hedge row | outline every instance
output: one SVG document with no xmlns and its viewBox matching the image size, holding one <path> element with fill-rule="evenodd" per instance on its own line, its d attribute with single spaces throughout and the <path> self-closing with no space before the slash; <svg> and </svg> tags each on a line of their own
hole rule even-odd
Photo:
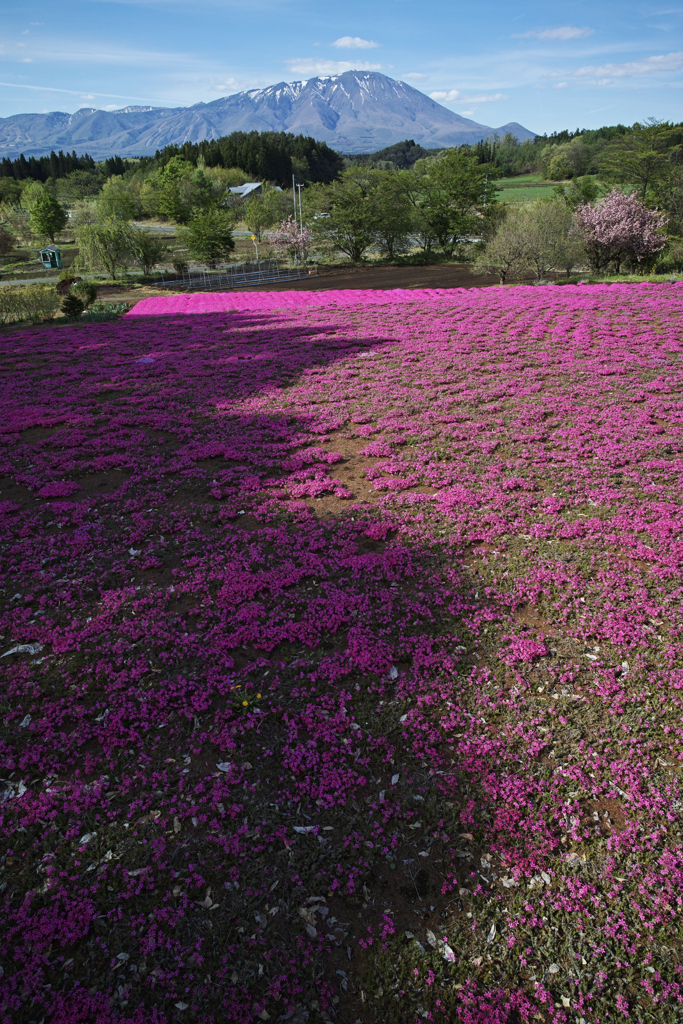
<svg viewBox="0 0 683 1024">
<path fill-rule="evenodd" d="M 29 321 L 35 323 L 51 319 L 60 308 L 61 298 L 53 286 L 39 284 L 33 284 L 22 286 L 5 286 L 0 288 L 0 322 L 5 325 Z"/>
</svg>

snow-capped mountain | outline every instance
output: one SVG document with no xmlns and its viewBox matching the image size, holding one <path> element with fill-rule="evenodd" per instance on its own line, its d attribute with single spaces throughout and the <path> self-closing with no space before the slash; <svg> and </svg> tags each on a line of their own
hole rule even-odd
<svg viewBox="0 0 683 1024">
<path fill-rule="evenodd" d="M 443 147 L 475 142 L 495 132 L 502 135 L 509 131 L 521 140 L 534 137 L 534 133 L 514 122 L 497 128 L 482 125 L 452 112 L 409 85 L 376 72 L 349 71 L 342 74 L 274 85 L 265 89 L 253 90 L 184 108 L 161 108 L 130 106 L 113 112 L 84 107 L 74 113 L 19 114 L 0 120 L 0 156 L 39 155 L 54 149 L 86 151 L 98 160 L 116 154 L 123 156 L 148 155 L 168 144 L 217 138 L 238 130 L 283 131 L 312 136 L 345 153 L 373 152 L 409 137 L 426 147 Z"/>
</svg>

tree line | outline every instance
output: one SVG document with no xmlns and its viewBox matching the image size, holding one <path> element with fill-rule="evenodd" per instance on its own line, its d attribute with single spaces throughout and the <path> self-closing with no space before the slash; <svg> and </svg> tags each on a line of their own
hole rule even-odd
<svg viewBox="0 0 683 1024">
<path fill-rule="evenodd" d="M 96 167 L 94 159 L 86 153 L 81 156 L 77 155 L 75 151 L 65 153 L 61 150 L 56 154 L 53 149 L 50 154 L 37 157 L 31 155 L 28 159 L 22 154 L 14 160 L 4 156 L 0 165 L 0 177 L 12 178 L 17 181 L 34 180 L 45 182 L 51 177 L 55 179 L 64 177 L 75 170 L 92 170 Z M 118 173 L 112 168 L 107 173 Z M 121 158 L 114 158 L 111 165 Z"/>
<path fill-rule="evenodd" d="M 545 180 L 558 181 L 589 175 L 602 175 L 623 166 L 622 180 L 628 180 L 631 154 L 639 154 L 644 147 L 652 153 L 651 161 L 655 164 L 678 161 L 683 140 L 683 123 L 650 121 L 629 126 L 619 124 L 591 130 L 561 131 L 521 142 L 510 132 L 501 138 L 493 135 L 472 145 L 466 145 L 458 148 L 475 156 L 480 164 L 495 165 L 503 178 L 538 172 Z M 419 160 L 435 158 L 442 150 L 426 150 L 412 140 L 406 140 L 372 154 L 345 157 L 346 166 L 362 166 L 388 170 L 412 169 Z M 625 154 L 629 160 L 629 165 L 620 164 Z"/>
<path fill-rule="evenodd" d="M 291 186 L 293 174 L 299 182 L 331 182 L 344 167 L 343 157 L 326 144 L 308 136 L 273 131 L 265 132 L 252 131 L 248 132 L 235 132 L 215 140 L 204 140 L 198 143 L 186 142 L 180 145 L 169 145 L 156 152 L 154 157 L 140 159 L 140 170 L 162 168 L 174 158 L 179 158 L 195 167 L 201 165 L 208 168 L 239 168 L 254 181 L 268 181 L 283 187 Z"/>
<path fill-rule="evenodd" d="M 147 273 L 163 258 L 159 242 L 131 223 L 146 218 L 176 223 L 190 256 L 209 264 L 228 258 L 233 249 L 232 228 L 243 221 L 259 240 L 269 232 L 272 244 L 300 260 L 313 245 L 320 254 L 342 254 L 357 262 L 372 251 L 391 259 L 409 258 L 475 260 L 478 267 L 496 269 L 501 278 L 591 264 L 595 269 L 644 268 L 654 263 L 673 268 L 680 262 L 683 227 L 682 126 L 653 121 L 624 131 L 605 132 L 598 174 L 572 174 L 549 198 L 516 210 L 498 200 L 498 182 L 503 173 L 496 141 L 435 152 L 424 151 L 410 139 L 379 152 L 388 159 L 351 162 L 326 175 L 331 180 L 307 181 L 301 197 L 305 236 L 289 189 L 264 180 L 261 194 L 244 198 L 228 191 L 254 176 L 241 167 L 207 163 L 206 154 L 219 152 L 212 143 L 173 147 L 99 181 L 97 191 L 69 202 L 69 225 L 77 234 L 82 260 L 111 270 L 134 258 Z M 635 193 L 639 204 L 659 221 L 649 234 L 661 239 L 666 221 L 669 243 L 645 252 L 622 240 L 607 260 L 588 245 L 587 228 L 576 211 L 583 207 L 605 208 L 615 186 L 622 197 Z M 66 226 L 65 194 L 51 184 L 31 180 L 23 183 L 20 201 L 1 206 L 0 249 L 36 235 L 52 239 Z M 277 133 L 234 133 L 221 159 L 240 159 L 241 147 L 263 142 L 264 150 L 288 138 L 293 147 L 296 137 Z M 558 147 L 577 144 L 586 135 L 567 133 L 546 144 Z M 65 184 L 90 171 L 74 170 L 61 180 Z M 631 225 L 646 223 L 629 205 Z M 310 141 L 302 136 L 298 141 L 311 155 Z"/>
<path fill-rule="evenodd" d="M 654 120 L 628 128 L 617 126 L 591 133 L 563 133 L 527 144 L 495 139 L 434 154 L 418 155 L 409 170 L 399 170 L 397 160 L 406 160 L 415 150 L 413 141 L 380 154 L 395 157 L 392 170 L 387 170 L 383 159 L 354 162 L 331 186 L 309 188 L 307 197 L 314 235 L 357 261 L 372 247 L 391 258 L 420 246 L 423 253 L 474 260 L 476 270 L 497 272 L 501 281 L 532 275 L 539 280 L 550 271 L 589 267 L 595 272 L 644 271 L 655 267 L 665 272 L 683 269 L 683 126 Z M 547 198 L 518 206 L 500 203 L 496 183 L 508 169 L 505 150 L 533 152 L 545 159 L 552 150 L 547 166 L 558 165 L 558 154 L 569 162 L 561 168 L 563 179 Z M 577 163 L 570 165 L 567 152 L 573 153 Z"/>
<path fill-rule="evenodd" d="M 653 120 L 611 134 L 600 148 L 594 174 L 576 174 L 564 167 L 566 182 L 558 185 L 549 199 L 500 211 L 500 222 L 476 255 L 478 269 L 496 270 L 502 280 L 531 273 L 539 280 L 551 270 L 589 267 L 595 273 L 644 272 L 653 269 L 665 273 L 683 270 L 683 125 Z M 559 154 L 584 144 L 582 134 L 557 142 L 550 166 Z M 591 170 L 590 166 L 577 161 L 579 170 Z"/>
<path fill-rule="evenodd" d="M 115 155 L 98 163 L 86 153 L 81 155 L 61 151 L 38 157 L 21 155 L 13 160 L 5 156 L 0 163 L 0 201 L 18 201 L 24 184 L 30 181 L 41 182 L 60 199 L 67 202 L 96 195 L 106 180 L 112 176 L 147 178 L 160 171 L 176 157 L 195 168 L 240 169 L 245 180 L 270 181 L 284 187 L 291 185 L 293 174 L 299 182 L 330 182 L 344 167 L 344 158 L 325 143 L 307 136 L 281 132 L 253 132 L 236 132 L 221 138 L 194 143 L 173 144 L 156 151 L 154 156 L 127 159 Z"/>
</svg>

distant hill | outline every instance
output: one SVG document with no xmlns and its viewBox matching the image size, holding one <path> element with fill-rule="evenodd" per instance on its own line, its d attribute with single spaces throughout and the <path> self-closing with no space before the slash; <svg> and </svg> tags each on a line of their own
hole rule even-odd
<svg viewBox="0 0 683 1024">
<path fill-rule="evenodd" d="M 0 119 L 0 157 L 37 156 L 56 149 L 86 151 L 95 158 L 151 155 L 166 145 L 221 137 L 236 131 L 283 131 L 312 136 L 347 154 L 371 153 L 408 137 L 426 148 L 440 148 L 476 142 L 492 134 L 511 132 L 521 141 L 535 137 L 533 132 L 514 122 L 498 128 L 483 125 L 452 112 L 409 85 L 376 72 L 349 71 L 339 75 L 278 84 L 265 89 L 248 91 L 190 107 L 168 108 L 129 106 L 113 112 L 84 107 L 74 113 L 19 114 Z"/>
</svg>

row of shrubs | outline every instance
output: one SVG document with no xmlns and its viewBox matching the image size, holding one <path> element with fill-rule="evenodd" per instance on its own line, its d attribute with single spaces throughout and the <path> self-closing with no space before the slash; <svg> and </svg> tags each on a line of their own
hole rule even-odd
<svg viewBox="0 0 683 1024">
<path fill-rule="evenodd" d="M 115 315 L 128 308 L 127 304 L 104 304 L 93 305 L 97 297 L 97 286 L 88 281 L 78 279 L 59 282 L 56 288 L 50 285 L 34 284 L 19 286 L 7 286 L 0 288 L 0 323 L 7 325 L 25 322 L 38 323 L 52 319 L 59 310 L 67 317 L 80 318 L 85 311 L 89 319 L 98 319 Z"/>
<path fill-rule="evenodd" d="M 23 322 L 39 323 L 43 321 L 52 319 L 61 307 L 62 298 L 53 286 L 38 284 L 32 284 L 23 286 L 5 286 L 0 289 L 0 322 L 5 325 Z"/>
</svg>

